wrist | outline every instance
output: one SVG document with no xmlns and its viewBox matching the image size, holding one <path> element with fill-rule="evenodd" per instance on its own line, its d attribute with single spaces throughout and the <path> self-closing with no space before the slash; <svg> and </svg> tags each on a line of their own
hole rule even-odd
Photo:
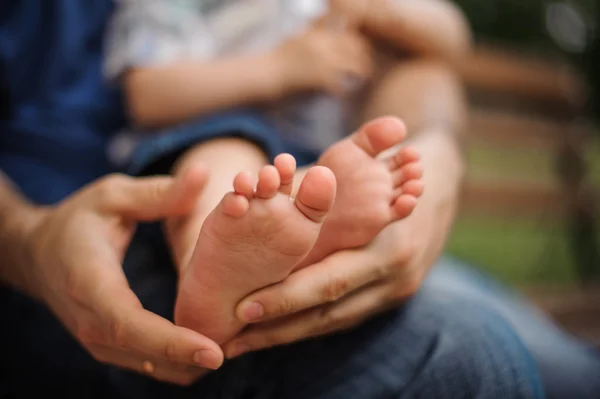
<svg viewBox="0 0 600 399">
<path fill-rule="evenodd" d="M 0 226 L 0 246 L 3 250 L 2 253 L 4 258 L 0 267 L 0 282 L 36 297 L 35 283 L 30 270 L 36 265 L 35 254 L 35 232 L 46 216 L 49 211 L 47 208 L 38 207 L 26 202 L 13 205 L 2 217 L 2 222 Z"/>
<path fill-rule="evenodd" d="M 420 134 L 414 138 L 412 144 L 420 151 L 425 172 L 423 177 L 425 186 L 425 191 L 411 216 L 397 224 L 399 233 L 409 231 L 413 241 L 413 253 L 401 254 L 403 262 L 413 265 L 412 271 L 416 273 L 414 281 L 420 283 L 443 250 L 455 220 L 460 201 L 460 197 L 466 168 L 457 137 L 443 130 L 431 129 Z M 406 239 L 403 235 L 400 239 Z"/>
</svg>

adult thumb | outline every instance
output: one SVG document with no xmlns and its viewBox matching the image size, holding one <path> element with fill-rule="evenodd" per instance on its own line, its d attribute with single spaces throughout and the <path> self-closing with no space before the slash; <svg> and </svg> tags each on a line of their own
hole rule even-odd
<svg viewBox="0 0 600 399">
<path fill-rule="evenodd" d="M 100 207 L 107 212 L 116 213 L 120 216 L 138 221 L 152 221 L 170 217 L 179 216 L 189 213 L 194 206 L 208 178 L 208 173 L 206 169 L 200 166 L 195 166 L 183 172 L 176 178 L 165 176 L 138 178 L 121 177 L 116 179 L 107 179 L 105 189 L 108 193 L 102 197 L 104 202 Z"/>
</svg>

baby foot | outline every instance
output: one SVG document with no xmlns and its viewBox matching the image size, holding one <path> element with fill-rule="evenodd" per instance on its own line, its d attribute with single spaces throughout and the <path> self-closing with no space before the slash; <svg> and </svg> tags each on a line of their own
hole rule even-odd
<svg viewBox="0 0 600 399">
<path fill-rule="evenodd" d="M 300 266 L 310 265 L 339 250 L 353 248 L 366 245 L 388 225 L 411 214 L 417 203 L 417 198 L 423 193 L 422 168 L 419 162 L 419 154 L 415 149 L 407 147 L 394 151 L 391 155 L 381 158 L 384 151 L 390 149 L 403 141 L 406 135 L 404 126 L 397 118 L 380 118 L 363 126 L 360 130 L 348 138 L 336 143 L 323 154 L 318 163 L 332 170 L 338 183 L 338 188 L 335 203 L 324 223 L 319 237 L 313 249 Z"/>
<path fill-rule="evenodd" d="M 175 311 L 175 322 L 179 325 L 198 331 L 220 344 L 232 339 L 243 327 L 234 314 L 238 302 L 253 291 L 283 280 L 309 252 L 319 236 L 321 224 L 333 204 L 336 190 L 335 176 L 327 168 L 319 166 L 312 168 L 304 178 L 295 201 L 290 201 L 289 194 L 295 171 L 295 160 L 289 155 L 280 155 L 276 163 L 277 167 L 267 166 L 261 170 L 257 185 L 248 174 L 239 174 L 234 181 L 234 192 L 227 194 L 204 223 L 189 266 L 181 279 Z"/>
</svg>

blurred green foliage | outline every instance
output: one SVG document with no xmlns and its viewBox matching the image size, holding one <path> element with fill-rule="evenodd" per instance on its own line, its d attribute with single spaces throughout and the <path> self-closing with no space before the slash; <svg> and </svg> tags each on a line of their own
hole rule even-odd
<svg viewBox="0 0 600 399">
<path fill-rule="evenodd" d="M 521 47 L 526 47 L 531 50 L 540 50 L 546 52 L 560 52 L 559 48 L 548 33 L 546 27 L 546 15 L 547 7 L 554 3 L 567 3 L 576 7 L 584 18 L 593 25 L 597 20 L 598 7 L 597 0 L 572 0 L 568 1 L 532 0 L 454 0 L 464 11 L 478 37 L 493 40 L 500 40 Z"/>
<path fill-rule="evenodd" d="M 455 0 L 465 12 L 475 33 L 477 41 L 506 46 L 515 50 L 569 61 L 587 75 L 591 96 L 589 104 L 590 115 L 600 123 L 600 35 L 596 32 L 600 24 L 600 0 Z M 547 282 L 567 284 L 575 283 L 579 280 L 577 258 L 573 256 L 572 235 L 566 215 L 553 215 L 540 205 L 540 212 L 512 217 L 481 213 L 465 212 L 457 221 L 448 246 L 450 253 L 490 272 L 504 281 L 517 285 L 535 282 Z M 471 182 L 485 181 L 508 182 L 548 187 L 557 187 L 556 172 L 556 153 L 535 148 L 527 149 L 504 148 L 493 142 L 471 140 L 468 153 Z M 555 35 L 577 35 L 576 29 L 569 30 L 573 25 L 565 24 L 564 14 L 554 13 L 554 37 L 548 29 L 548 9 L 557 4 L 574 6 L 588 27 L 583 30 L 588 39 L 581 51 L 558 42 Z M 589 164 L 589 183 L 600 188 L 600 133 L 596 139 L 592 141 L 586 149 L 585 157 Z M 600 236 L 596 244 L 600 248 Z"/>
<path fill-rule="evenodd" d="M 532 283 L 574 284 L 579 281 L 577 260 L 573 255 L 571 244 L 571 233 L 568 229 L 567 215 L 555 215 L 548 211 L 549 204 L 541 204 L 538 212 L 534 212 L 526 216 L 522 214 L 502 216 L 471 211 L 465 207 L 456 223 L 447 248 L 449 253 L 487 271 L 506 282 L 515 285 L 526 285 Z M 471 183 L 483 182 L 530 184 L 545 187 L 559 187 L 554 170 L 555 162 L 555 154 L 550 151 L 541 151 L 534 148 L 522 148 L 502 147 L 493 142 L 475 141 L 470 143 L 467 149 L 467 157 L 470 166 L 469 179 Z M 588 177 L 590 184 L 600 187 L 600 137 L 589 144 L 585 156 L 590 165 L 590 173 Z M 600 248 L 600 236 L 597 236 L 597 247 Z M 597 227 L 600 232 L 600 220 Z"/>
<path fill-rule="evenodd" d="M 593 116 L 597 118 L 600 114 L 600 36 L 597 31 L 600 26 L 600 2 L 596 0 L 454 0 L 463 9 L 469 20 L 478 40 L 504 44 L 533 53 L 567 58 L 585 73 L 589 81 L 591 89 L 591 96 L 589 106 Z M 548 32 L 546 18 L 548 5 L 562 3 L 574 6 L 587 23 L 589 40 L 584 53 L 571 53 L 560 47 Z"/>
</svg>

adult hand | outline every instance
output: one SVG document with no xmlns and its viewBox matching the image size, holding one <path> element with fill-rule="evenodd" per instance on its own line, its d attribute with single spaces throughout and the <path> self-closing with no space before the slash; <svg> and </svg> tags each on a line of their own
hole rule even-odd
<svg viewBox="0 0 600 399">
<path fill-rule="evenodd" d="M 381 312 L 396 307 L 418 290 L 429 269 L 439 255 L 445 241 L 446 233 L 431 213 L 421 212 L 388 227 L 366 248 L 336 253 L 319 263 L 298 271 L 279 284 L 260 291 L 243 300 L 238 307 L 238 317 L 245 322 L 255 323 L 225 346 L 226 357 L 235 357 L 246 352 L 291 343 L 308 338 L 351 328 Z"/>
<path fill-rule="evenodd" d="M 30 237 L 27 291 L 48 306 L 75 337 L 97 360 L 148 374 L 157 379 L 180 384 L 190 384 L 205 371 L 200 367 L 215 369 L 222 365 L 223 353 L 216 343 L 193 331 L 177 326 L 153 313 L 145 310 L 137 297 L 130 289 L 122 268 L 122 262 L 138 221 L 151 221 L 185 213 L 191 209 L 204 183 L 205 171 L 190 170 L 177 180 L 167 177 L 136 179 L 123 176 L 109 176 L 84 188 L 55 207 L 42 210 L 40 218 Z"/>
</svg>

